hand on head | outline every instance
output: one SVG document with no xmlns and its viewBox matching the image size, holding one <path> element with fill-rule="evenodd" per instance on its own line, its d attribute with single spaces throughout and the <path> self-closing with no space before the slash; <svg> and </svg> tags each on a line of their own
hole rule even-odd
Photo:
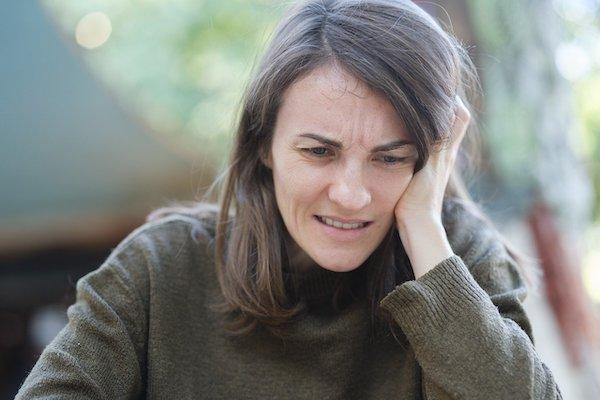
<svg viewBox="0 0 600 400">
<path fill-rule="evenodd" d="M 430 220 L 441 221 L 441 214 L 444 195 L 449 178 L 454 166 L 457 154 L 471 118 L 470 113 L 460 98 L 456 95 L 456 102 L 454 118 L 452 126 L 451 143 L 440 151 L 432 152 L 425 166 L 413 176 L 406 190 L 402 195 L 395 208 L 396 222 L 402 221 L 404 226 L 416 223 L 423 220 Z"/>
</svg>

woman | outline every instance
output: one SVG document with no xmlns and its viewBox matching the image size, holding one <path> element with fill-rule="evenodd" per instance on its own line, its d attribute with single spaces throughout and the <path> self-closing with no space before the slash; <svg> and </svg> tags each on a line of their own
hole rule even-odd
<svg viewBox="0 0 600 400">
<path fill-rule="evenodd" d="M 16 398 L 136 398 L 471 399 L 553 399 L 562 397 L 551 373 L 535 352 L 530 324 L 521 303 L 527 293 L 518 264 L 500 237 L 469 200 L 454 165 L 471 116 L 462 100 L 475 80 L 466 52 L 425 13 L 408 1 L 313 0 L 297 5 L 283 18 L 245 95 L 237 136 L 218 207 L 203 203 L 191 209 L 161 210 L 123 241 L 100 268 L 79 280 L 76 303 L 68 309 L 69 323 L 44 351 Z"/>
</svg>

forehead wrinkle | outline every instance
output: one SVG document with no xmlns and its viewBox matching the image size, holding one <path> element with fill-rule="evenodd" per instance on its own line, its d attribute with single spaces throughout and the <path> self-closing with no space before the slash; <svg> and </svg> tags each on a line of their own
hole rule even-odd
<svg viewBox="0 0 600 400">
<path fill-rule="evenodd" d="M 391 142 L 395 140 L 401 139 L 400 135 L 394 135 L 390 137 L 386 131 L 388 123 L 382 121 L 389 118 L 385 113 L 384 106 L 379 101 L 380 99 L 371 92 L 370 96 L 378 101 L 374 105 L 369 104 L 369 107 L 359 107 L 357 111 L 357 115 L 353 115 L 350 119 L 351 123 L 346 129 L 350 129 L 350 134 L 345 136 L 351 138 L 347 144 L 342 140 L 346 148 L 351 148 L 355 143 L 360 148 L 366 151 L 370 151 L 377 146 Z"/>
<path fill-rule="evenodd" d="M 344 148 L 349 148 L 357 144 L 360 148 L 369 150 L 377 146 L 401 139 L 408 138 L 402 123 L 398 124 L 395 120 L 398 116 L 395 110 L 390 109 L 384 96 L 369 88 L 366 83 L 345 72 L 330 70 L 313 71 L 299 81 L 292 85 L 297 90 L 291 89 L 294 93 L 292 102 L 288 90 L 284 95 L 284 107 L 291 111 L 295 107 L 299 107 L 300 113 L 295 116 L 304 121 L 311 121 L 305 129 L 337 141 L 341 142 Z M 306 107 L 312 104 L 318 104 L 318 97 L 312 99 L 310 91 L 324 99 L 316 110 L 316 114 L 311 116 Z M 334 97 L 340 97 L 347 93 L 351 95 L 342 103 L 337 103 Z M 339 93 L 339 96 L 333 96 L 331 92 Z M 374 139 L 375 143 L 366 143 Z M 336 110 L 339 105 L 343 108 Z M 382 132 L 377 136 L 376 131 Z"/>
<path fill-rule="evenodd" d="M 333 139 L 341 142 L 344 150 L 348 151 L 355 147 L 363 150 L 366 152 L 370 152 L 372 148 L 377 146 L 383 144 L 393 141 L 395 139 L 387 139 L 378 140 L 378 135 L 372 133 L 367 130 L 359 130 L 353 129 L 351 133 L 348 135 L 341 134 L 341 137 L 336 137 Z"/>
</svg>

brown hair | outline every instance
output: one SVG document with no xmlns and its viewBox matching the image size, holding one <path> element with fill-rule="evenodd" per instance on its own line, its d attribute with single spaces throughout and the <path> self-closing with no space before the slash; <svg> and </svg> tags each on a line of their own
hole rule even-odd
<svg viewBox="0 0 600 400">
<path fill-rule="evenodd" d="M 276 118 L 285 88 L 320 65 L 332 64 L 345 69 L 391 102 L 415 141 L 419 157 L 415 172 L 422 168 L 431 152 L 448 141 L 456 95 L 461 97 L 474 116 L 470 101 L 479 91 L 478 79 L 467 52 L 453 36 L 445 32 L 426 12 L 407 0 L 308 0 L 291 7 L 281 20 L 243 96 L 235 141 L 227 168 L 214 182 L 205 199 L 221 184 L 214 245 L 217 273 L 224 300 L 213 307 L 231 320 L 225 325 L 231 334 L 247 334 L 260 324 L 276 334 L 280 327 L 306 309 L 301 302 L 295 302 L 286 290 L 284 268 L 288 261 L 285 246 L 286 230 L 275 200 L 271 171 L 261 161 L 270 148 Z M 394 251 L 405 259 L 396 266 L 410 265 L 394 227 L 369 258 L 367 293 L 373 316 L 381 316 L 391 326 L 390 316 L 380 315 L 377 307 L 380 300 L 399 283 L 412 277 L 412 270 L 394 271 L 385 266 Z M 478 145 L 473 117 L 446 192 L 446 198 L 455 198 L 472 212 L 489 222 L 469 196 L 459 172 L 473 162 Z M 520 263 L 523 258 L 506 240 L 500 237 L 512 257 Z M 195 211 L 217 209 L 207 202 L 198 204 Z M 349 283 L 341 281 L 336 295 L 344 291 Z M 150 219 L 164 214 L 160 209 Z"/>
</svg>

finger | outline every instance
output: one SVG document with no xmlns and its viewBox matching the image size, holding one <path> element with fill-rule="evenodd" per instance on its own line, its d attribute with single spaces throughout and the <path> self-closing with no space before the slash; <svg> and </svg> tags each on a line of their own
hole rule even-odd
<svg viewBox="0 0 600 400">
<path fill-rule="evenodd" d="M 450 161 L 452 165 L 467 129 L 470 118 L 470 113 L 458 95 L 455 95 L 455 105 L 452 125 L 449 146 L 445 147 L 438 152 L 433 152 L 431 153 L 429 162 L 435 166 L 440 162 L 447 163 Z"/>
<path fill-rule="evenodd" d="M 453 131 L 454 143 L 455 147 L 458 147 L 464 136 L 471 118 L 470 113 L 464 104 L 459 96 L 457 94 L 456 98 L 455 115 L 453 126 Z"/>
<path fill-rule="evenodd" d="M 455 123 L 462 127 L 466 127 L 470 121 L 471 117 L 470 113 L 468 109 L 463 102 L 461 98 L 457 94 L 456 98 L 455 119 Z"/>
</svg>

